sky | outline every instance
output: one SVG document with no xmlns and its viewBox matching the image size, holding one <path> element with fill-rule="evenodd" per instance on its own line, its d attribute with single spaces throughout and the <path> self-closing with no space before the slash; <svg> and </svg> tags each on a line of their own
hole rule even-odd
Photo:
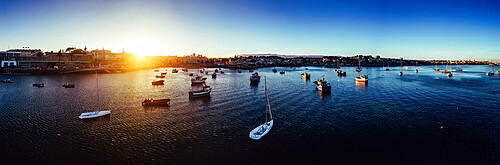
<svg viewBox="0 0 500 165">
<path fill-rule="evenodd" d="M 438 59 L 487 60 L 500 61 L 500 1 L 476 1 L 472 0 L 426 1 L 381 0 L 347 1 L 243 0 L 168 0 L 164 1 L 148 0 L 119 0 L 115 1 L 93 0 L 35 0 L 31 1 L 19 0 L 0 0 L 0 50 L 23 47 L 40 48 L 45 51 L 64 49 L 68 47 L 95 49 L 107 49 L 118 53 L 123 50 L 141 55 L 185 55 L 195 53 L 213 57 L 230 57 L 238 54 L 267 53 L 298 55 L 334 55 L 349 56 L 357 54 L 368 54 L 407 59 Z"/>
</svg>

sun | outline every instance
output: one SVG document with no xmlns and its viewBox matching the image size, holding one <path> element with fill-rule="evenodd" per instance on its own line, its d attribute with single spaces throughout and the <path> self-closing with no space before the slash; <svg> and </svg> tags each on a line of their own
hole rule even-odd
<svg viewBox="0 0 500 165">
<path fill-rule="evenodd" d="M 127 52 L 134 53 L 136 56 L 141 57 L 152 56 L 156 56 L 160 55 L 160 48 L 156 42 L 152 42 L 149 38 L 141 37 L 136 37 L 125 42 L 125 43 L 123 47 L 124 50 L 127 50 Z"/>
</svg>

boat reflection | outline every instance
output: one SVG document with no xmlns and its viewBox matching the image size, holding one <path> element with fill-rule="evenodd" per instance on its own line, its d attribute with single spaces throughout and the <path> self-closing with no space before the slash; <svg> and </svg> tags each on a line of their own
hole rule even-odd
<svg viewBox="0 0 500 165">
<path fill-rule="evenodd" d="M 361 82 L 355 81 L 356 89 L 363 92 L 365 91 L 367 86 L 368 86 L 368 82 Z"/>
<path fill-rule="evenodd" d="M 331 92 L 329 91 L 319 91 L 318 89 L 317 94 L 318 92 L 318 97 L 321 99 L 323 99 L 331 96 Z"/>
</svg>

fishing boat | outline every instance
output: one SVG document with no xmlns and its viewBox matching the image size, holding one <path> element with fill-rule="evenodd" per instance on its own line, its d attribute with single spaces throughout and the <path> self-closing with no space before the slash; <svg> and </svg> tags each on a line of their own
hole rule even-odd
<svg viewBox="0 0 500 165">
<path fill-rule="evenodd" d="M 44 87 L 44 83 L 34 83 L 33 86 L 40 87 Z"/>
<path fill-rule="evenodd" d="M 10 79 L 5 79 L 0 82 L 4 83 L 14 83 L 14 81 Z"/>
<path fill-rule="evenodd" d="M 280 71 L 280 74 L 285 74 L 285 71 Z"/>
<path fill-rule="evenodd" d="M 212 75 L 212 78 L 216 78 L 217 76 L 216 72 L 215 71 Z"/>
<path fill-rule="evenodd" d="M 336 71 L 339 77 L 340 76 L 346 76 L 346 72 L 339 69 L 339 70 Z"/>
<path fill-rule="evenodd" d="M 272 71 L 275 73 L 277 72 L 277 69 L 274 68 Z"/>
<path fill-rule="evenodd" d="M 316 87 L 318 90 L 326 92 L 327 91 L 331 91 L 331 84 L 324 80 L 324 74 L 321 79 L 317 79 L 319 80 L 313 82 L 316 86 Z"/>
<path fill-rule="evenodd" d="M 195 91 L 190 91 L 189 93 L 189 97 L 191 98 L 206 97 L 210 97 L 211 90 L 210 86 L 204 86 L 201 90 Z"/>
<path fill-rule="evenodd" d="M 155 100 L 151 98 L 149 99 L 145 99 L 142 103 L 143 106 L 149 106 L 164 105 L 168 105 L 170 103 L 170 99 L 159 99 Z"/>
<path fill-rule="evenodd" d="M 305 72 L 301 74 L 302 78 L 306 79 L 310 79 L 310 73 L 307 73 Z"/>
<path fill-rule="evenodd" d="M 96 118 L 108 115 L 110 115 L 110 110 L 101 110 L 99 103 L 99 89 L 98 85 L 97 72 L 96 73 L 96 84 L 97 102 L 98 110 L 96 111 L 82 113 L 79 117 L 79 119 L 89 119 Z"/>
<path fill-rule="evenodd" d="M 363 75 L 356 77 L 355 78 L 356 82 L 368 82 L 368 75 L 364 75 L 363 73 Z"/>
<path fill-rule="evenodd" d="M 191 79 L 192 84 L 200 84 L 205 83 L 206 78 L 205 78 L 201 76 L 196 76 L 196 77 Z"/>
<path fill-rule="evenodd" d="M 268 133 L 269 133 L 273 126 L 273 122 L 271 108 L 267 90 L 267 83 L 265 78 L 265 86 L 266 104 L 266 119 L 264 123 L 251 130 L 249 134 L 249 137 L 254 140 L 258 140 L 260 139 Z M 268 113 L 269 111 L 270 121 L 268 121 L 268 120 Z"/>
<path fill-rule="evenodd" d="M 250 77 L 250 82 L 252 83 L 256 83 L 260 82 L 261 75 L 260 77 L 258 73 L 259 72 L 257 72 L 253 73 Z"/>
<path fill-rule="evenodd" d="M 76 86 L 73 84 L 66 83 L 62 85 L 63 87 L 68 88 L 73 88 Z"/>
<path fill-rule="evenodd" d="M 152 85 L 164 85 L 164 80 L 153 80 L 152 83 Z"/>
<path fill-rule="evenodd" d="M 178 70 L 177 69 L 173 69 L 172 72 L 173 73 L 178 73 Z"/>
<path fill-rule="evenodd" d="M 159 78 L 165 78 L 165 76 L 163 75 L 157 75 L 154 77 Z"/>
</svg>

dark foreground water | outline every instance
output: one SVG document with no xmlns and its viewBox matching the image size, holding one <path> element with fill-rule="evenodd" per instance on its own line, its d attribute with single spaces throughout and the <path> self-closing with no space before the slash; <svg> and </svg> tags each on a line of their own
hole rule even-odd
<svg viewBox="0 0 500 165">
<path fill-rule="evenodd" d="M 342 67 L 347 73 L 346 77 L 339 78 L 332 68 L 309 67 L 308 72 L 312 74 L 310 82 L 303 80 L 300 75 L 306 68 L 276 68 L 287 72 L 283 75 L 271 72 L 272 68 L 262 68 L 258 70 L 259 74 L 267 77 L 269 95 L 275 122 L 272 131 L 261 140 L 255 141 L 248 137 L 249 131 L 265 120 L 264 77 L 258 86 L 250 86 L 248 71 L 226 70 L 214 80 L 208 75 L 207 85 L 213 86 L 212 98 L 189 100 L 188 91 L 192 88 L 188 74 L 181 71 L 175 74 L 168 72 L 164 86 L 152 86 L 150 82 L 155 74 L 152 70 L 148 70 L 126 73 L 98 75 L 100 91 L 99 95 L 101 106 L 112 110 L 111 116 L 93 120 L 78 120 L 79 114 L 97 107 L 96 75 L 77 75 L 1 76 L 0 79 L 11 78 L 15 84 L 0 84 L 0 164 L 202 164 L 266 164 L 317 163 L 340 164 L 350 163 L 421 164 L 497 164 L 500 159 L 500 75 L 486 76 L 489 66 L 465 66 L 451 78 L 433 70 L 433 66 L 419 67 L 420 73 L 404 68 L 404 76 L 398 76 L 399 67 L 391 67 L 390 72 L 379 68 L 363 68 L 362 73 L 370 75 L 369 83 L 355 83 L 354 78 L 358 73 L 354 72 L 354 67 Z M 329 95 L 317 92 L 312 82 L 323 74 L 332 84 L 333 90 Z M 171 106 L 146 108 L 141 106 L 141 100 L 149 98 L 171 98 Z M 64 83 L 75 83 L 77 88 L 67 89 L 60 86 Z M 46 88 L 31 87 L 33 82 L 45 82 Z"/>
</svg>

